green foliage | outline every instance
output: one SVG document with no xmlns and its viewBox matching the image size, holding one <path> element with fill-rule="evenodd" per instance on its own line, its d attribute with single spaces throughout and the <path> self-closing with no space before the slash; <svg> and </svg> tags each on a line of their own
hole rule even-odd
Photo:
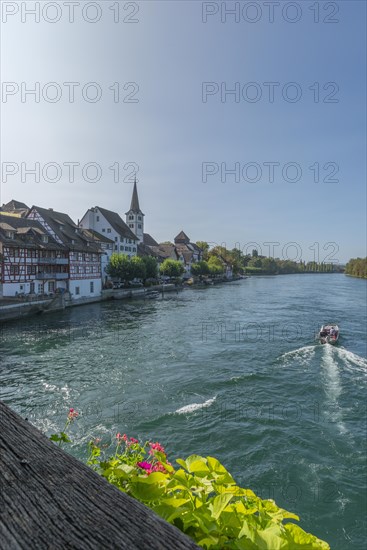
<svg viewBox="0 0 367 550">
<path fill-rule="evenodd" d="M 89 447 L 90 452 L 87 464 L 121 490 L 145 504 L 168 522 L 174 525 L 189 536 L 200 546 L 208 550 L 221 550 L 225 548 L 236 550 L 330 550 L 329 544 L 308 533 L 289 520 L 299 520 L 298 516 L 279 507 L 272 499 L 263 500 L 252 491 L 238 486 L 232 476 L 218 460 L 209 456 L 205 458 L 198 455 L 191 455 L 185 460 L 177 459 L 178 469 L 174 468 L 167 458 L 165 450 L 160 443 L 145 442 L 143 445 L 136 439 L 117 433 L 115 453 L 109 457 L 104 457 L 100 445 L 100 439 L 90 440 Z M 72 422 L 79 416 L 75 409 L 69 409 L 64 431 L 49 438 L 56 443 L 70 442 L 66 432 Z"/>
<path fill-rule="evenodd" d="M 60 444 L 63 443 L 70 443 L 71 441 L 65 432 L 60 432 L 57 434 L 52 434 L 49 439 L 52 441 L 57 442 Z"/>
<path fill-rule="evenodd" d="M 193 264 L 192 263 L 191 270 L 192 275 L 196 276 L 200 276 L 209 275 L 210 271 L 210 268 L 207 262 L 203 260 Z"/>
<path fill-rule="evenodd" d="M 358 258 L 352 259 L 346 264 L 345 273 L 349 275 L 361 278 L 367 278 L 367 257 L 365 258 Z"/>
<path fill-rule="evenodd" d="M 202 256 L 203 260 L 207 260 L 208 259 L 209 245 L 207 242 L 203 241 L 197 241 L 196 244 L 202 251 Z"/>
<path fill-rule="evenodd" d="M 113 457 L 106 460 L 100 460 L 97 446 L 92 442 L 89 464 L 119 489 L 147 505 L 164 519 L 177 527 L 193 539 L 200 546 L 206 549 L 217 550 L 225 548 L 239 550 L 304 550 L 308 549 L 329 550 L 329 544 L 307 533 L 294 523 L 289 523 L 288 520 L 299 520 L 298 516 L 278 507 L 273 500 L 262 500 L 253 491 L 239 487 L 231 475 L 219 461 L 213 457 L 189 456 L 186 460 L 178 459 L 179 468 L 175 469 L 168 461 L 165 451 L 158 443 L 154 444 L 147 442 L 143 445 L 133 439 L 118 435 L 117 448 Z M 120 449 L 123 441 L 124 448 Z"/>
<path fill-rule="evenodd" d="M 161 273 L 166 276 L 171 277 L 179 277 L 183 274 L 185 270 L 184 267 L 180 261 L 169 259 L 165 259 L 160 266 L 160 273 Z"/>
<path fill-rule="evenodd" d="M 146 274 L 146 278 L 156 278 L 158 273 L 158 264 L 157 259 L 151 256 L 145 256 L 141 258 L 145 265 Z"/>
<path fill-rule="evenodd" d="M 212 275 L 219 275 L 223 274 L 225 270 L 223 261 L 217 256 L 215 255 L 211 255 L 208 261 L 208 264 L 211 276 Z"/>
<path fill-rule="evenodd" d="M 133 276 L 132 278 L 145 279 L 146 277 L 146 265 L 142 258 L 138 256 L 135 256 L 130 259 L 131 268 L 131 272 Z"/>
<path fill-rule="evenodd" d="M 118 253 L 113 253 L 111 256 L 110 261 L 106 268 L 106 272 L 110 277 L 125 281 L 126 282 L 130 281 L 135 278 L 134 272 L 134 268 L 128 256 L 124 254 Z"/>
<path fill-rule="evenodd" d="M 106 269 L 108 275 L 113 278 L 128 282 L 136 278 L 145 280 L 147 278 L 155 278 L 157 275 L 157 260 L 151 256 L 143 257 L 135 256 L 131 258 L 124 254 L 118 253 L 113 253 L 111 256 L 110 261 Z"/>
</svg>

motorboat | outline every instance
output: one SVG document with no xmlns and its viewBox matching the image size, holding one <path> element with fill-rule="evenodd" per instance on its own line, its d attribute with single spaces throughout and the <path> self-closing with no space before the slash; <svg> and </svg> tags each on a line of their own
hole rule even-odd
<svg viewBox="0 0 367 550">
<path fill-rule="evenodd" d="M 332 344 L 336 344 L 339 338 L 340 333 L 339 326 L 336 324 L 328 324 L 326 325 L 322 325 L 318 336 L 319 339 L 321 344 L 325 344 L 327 343 Z"/>
</svg>

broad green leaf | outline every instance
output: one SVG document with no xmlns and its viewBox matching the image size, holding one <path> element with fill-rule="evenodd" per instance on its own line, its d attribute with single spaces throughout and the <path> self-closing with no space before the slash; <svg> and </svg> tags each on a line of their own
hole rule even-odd
<svg viewBox="0 0 367 550">
<path fill-rule="evenodd" d="M 208 535 L 204 537 L 197 541 L 200 546 L 209 550 L 210 549 L 214 547 L 218 548 L 219 538 L 220 537 L 216 537 Z"/>
<path fill-rule="evenodd" d="M 222 512 L 226 507 L 234 495 L 230 494 L 222 494 L 215 497 L 212 504 L 212 514 L 214 519 L 218 519 Z"/>
<path fill-rule="evenodd" d="M 287 532 L 288 538 L 292 545 L 294 545 L 289 548 L 297 548 L 297 550 L 330 550 L 330 547 L 328 543 L 318 538 L 311 534 L 307 533 L 301 529 L 297 524 L 288 523 L 284 526 Z"/>
</svg>

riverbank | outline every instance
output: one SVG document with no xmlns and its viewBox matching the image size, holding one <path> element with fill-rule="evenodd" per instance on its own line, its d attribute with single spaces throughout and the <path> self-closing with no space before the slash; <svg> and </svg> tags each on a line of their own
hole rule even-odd
<svg viewBox="0 0 367 550">
<path fill-rule="evenodd" d="M 150 299 L 169 292 L 182 290 L 182 287 L 178 287 L 173 284 L 165 284 L 152 286 L 148 288 L 126 289 L 112 290 L 114 289 L 103 290 L 100 296 L 89 298 L 82 298 L 75 300 L 68 292 L 51 297 L 39 299 L 4 299 L 0 300 L 0 323 L 22 319 L 28 317 L 65 310 L 67 308 L 86 305 L 111 300 L 142 299 Z"/>
</svg>

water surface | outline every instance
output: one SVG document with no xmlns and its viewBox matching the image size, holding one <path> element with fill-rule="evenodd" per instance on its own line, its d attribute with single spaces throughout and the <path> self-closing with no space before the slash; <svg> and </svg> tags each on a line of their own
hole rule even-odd
<svg viewBox="0 0 367 550">
<path fill-rule="evenodd" d="M 69 451 L 81 458 L 85 458 L 87 442 L 93 437 L 102 437 L 106 442 L 120 432 L 139 438 L 157 440 L 164 444 L 172 460 L 192 454 L 212 455 L 222 461 L 239 483 L 251 488 L 264 498 L 274 498 L 278 504 L 300 515 L 303 528 L 328 541 L 334 550 L 364 550 L 366 538 L 366 399 L 367 373 L 366 348 L 366 281 L 335 274 L 317 274 L 251 278 L 225 285 L 170 294 L 159 300 L 109 302 L 80 307 L 0 327 L 0 378 L 2 400 L 48 434 L 61 429 L 69 406 L 80 411 L 80 417 L 72 429 L 73 445 Z M 323 322 L 339 322 L 342 333 L 337 347 L 315 344 L 314 334 Z"/>
</svg>

